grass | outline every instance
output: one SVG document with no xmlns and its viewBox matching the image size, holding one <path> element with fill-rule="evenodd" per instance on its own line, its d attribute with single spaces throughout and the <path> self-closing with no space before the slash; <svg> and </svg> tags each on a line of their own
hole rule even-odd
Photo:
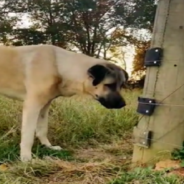
<svg viewBox="0 0 184 184">
<path fill-rule="evenodd" d="M 53 102 L 50 110 L 49 123 L 49 137 L 52 143 L 56 145 L 60 145 L 64 148 L 75 147 L 87 146 L 92 145 L 94 146 L 99 143 L 109 143 L 115 140 L 123 137 L 127 131 L 131 129 L 133 124 L 137 121 L 137 116 L 135 112 L 130 108 L 125 109 L 121 110 L 108 110 L 101 106 L 96 102 L 89 100 L 85 98 L 80 98 L 75 97 L 73 98 L 65 99 L 61 98 Z M 20 102 L 5 98 L 1 97 L 0 100 L 0 115 L 1 119 L 0 128 L 0 135 L 2 135 L 0 138 L 1 149 L 0 156 L 0 161 L 6 159 L 14 160 L 18 155 L 19 149 L 21 117 L 22 104 Z M 32 150 L 40 155 L 39 153 L 44 151 L 38 146 Z"/>
<path fill-rule="evenodd" d="M 136 168 L 136 169 L 130 172 L 124 172 L 122 173 L 120 178 L 116 179 L 109 184 L 113 184 L 149 184 L 181 184 L 183 180 L 180 178 L 174 175 L 168 175 L 164 172 L 153 171 L 151 168 L 146 168 L 144 169 L 140 168 Z"/>
<path fill-rule="evenodd" d="M 34 163 L 28 165 L 19 162 L 19 153 L 20 131 L 22 108 L 22 103 L 2 97 L 0 97 L 0 155 L 0 180 L 0 184 L 40 184 L 44 183 L 53 184 L 118 184 L 134 184 L 138 181 L 146 184 L 150 182 L 162 184 L 170 182 L 172 184 L 177 183 L 178 178 L 170 177 L 163 177 L 164 173 L 154 173 L 149 170 L 140 169 L 133 171 L 126 171 L 130 162 L 132 151 L 132 143 L 131 136 L 133 126 L 138 122 L 138 116 L 136 112 L 137 97 L 141 91 L 135 91 L 133 92 L 125 92 L 125 98 L 128 104 L 126 108 L 119 110 L 107 110 L 96 102 L 85 97 L 59 98 L 53 102 L 50 109 L 49 124 L 49 138 L 54 145 L 59 145 L 65 149 L 61 151 L 56 151 L 50 150 L 42 146 L 36 141 L 33 148 L 34 158 Z"/>
</svg>

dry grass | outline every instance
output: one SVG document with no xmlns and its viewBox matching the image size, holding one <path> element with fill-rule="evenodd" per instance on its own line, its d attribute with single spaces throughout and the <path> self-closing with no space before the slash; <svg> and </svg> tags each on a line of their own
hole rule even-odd
<svg viewBox="0 0 184 184">
<path fill-rule="evenodd" d="M 22 103 L 1 97 L 0 100 L 0 115 L 1 119 L 0 126 L 0 164 L 0 184 L 88 184 L 148 184 L 152 183 L 167 184 L 181 184 L 180 178 L 173 176 L 168 176 L 163 172 L 156 172 L 150 169 L 137 169 L 133 171 L 127 171 L 131 159 L 132 151 L 132 142 L 131 138 L 133 125 L 136 124 L 138 117 L 135 110 L 136 106 L 137 98 L 141 91 L 135 91 L 133 92 L 126 92 L 125 95 L 128 103 L 127 107 L 121 110 L 107 110 L 95 102 L 86 98 L 76 97 L 68 99 L 61 98 L 53 102 L 50 113 L 49 137 L 53 143 L 65 148 L 61 151 L 54 151 L 44 148 L 36 141 L 33 149 L 34 159 L 32 163 L 26 164 L 19 162 L 19 152 L 20 128 Z"/>
<path fill-rule="evenodd" d="M 1 165 L 0 170 L 0 184 L 58 184 L 107 184 L 114 179 L 120 177 L 126 170 L 131 158 L 132 150 L 132 139 L 131 141 L 132 127 L 137 121 L 138 116 L 135 110 L 136 106 L 137 98 L 141 91 L 136 91 L 132 92 L 126 92 L 125 95 L 128 104 L 126 108 L 119 110 L 108 110 L 98 104 L 98 103 L 86 98 L 76 97 L 67 99 L 61 98 L 53 102 L 50 111 L 50 118 L 49 116 L 50 126 L 49 137 L 54 144 L 61 145 L 65 150 L 60 152 L 49 150 L 39 145 L 37 141 L 34 146 L 33 151 L 35 159 L 33 163 L 27 165 L 23 164 L 18 161 L 19 157 L 20 126 L 22 105 L 20 102 L 1 97 L 0 100 L 0 115 L 1 119 L 0 126 L 0 162 L 8 164 L 8 167 Z"/>
</svg>

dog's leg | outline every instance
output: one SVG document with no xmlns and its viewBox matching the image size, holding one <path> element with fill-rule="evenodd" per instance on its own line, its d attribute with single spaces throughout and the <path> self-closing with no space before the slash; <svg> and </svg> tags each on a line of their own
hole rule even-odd
<svg viewBox="0 0 184 184">
<path fill-rule="evenodd" d="M 48 139 L 47 135 L 48 133 L 48 117 L 49 107 L 50 103 L 48 103 L 48 104 L 44 106 L 39 115 L 37 126 L 36 132 L 36 136 L 37 136 L 41 143 L 42 144 L 51 149 L 55 150 L 59 150 L 63 149 L 59 146 L 53 146 Z"/>
<path fill-rule="evenodd" d="M 34 99 L 36 98 L 28 98 L 24 103 L 22 121 L 21 137 L 20 150 L 21 148 L 20 153 L 21 161 L 30 161 L 32 157 L 31 153 L 32 145 L 33 147 L 34 137 L 35 133 L 38 119 L 40 112 L 40 110 L 44 107 L 40 104 L 39 104 L 37 100 Z"/>
</svg>

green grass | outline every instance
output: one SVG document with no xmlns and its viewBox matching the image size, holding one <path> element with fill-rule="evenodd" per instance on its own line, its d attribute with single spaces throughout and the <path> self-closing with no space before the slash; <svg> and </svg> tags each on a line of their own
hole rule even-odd
<svg viewBox="0 0 184 184">
<path fill-rule="evenodd" d="M 130 172 L 123 172 L 119 178 L 109 183 L 112 184 L 181 184 L 183 180 L 182 179 L 182 178 L 177 177 L 174 175 L 168 175 L 164 172 L 153 171 L 151 168 L 144 168 L 146 169 L 140 168 L 136 168 L 136 169 Z"/>
<path fill-rule="evenodd" d="M 165 176 L 163 172 L 154 172 L 149 169 L 138 169 L 129 172 L 125 172 L 126 164 L 124 163 L 130 162 L 126 159 L 121 163 L 123 153 L 129 159 L 132 153 L 131 142 L 124 145 L 124 141 L 129 141 L 131 137 L 133 126 L 138 122 L 138 115 L 136 112 L 137 97 L 140 93 L 140 91 L 136 91 L 132 92 L 128 91 L 124 95 L 127 102 L 127 107 L 120 110 L 110 110 L 106 109 L 96 102 L 90 99 L 81 97 L 65 98 L 59 98 L 53 102 L 50 109 L 49 122 L 49 138 L 54 145 L 59 145 L 64 148 L 62 151 L 56 151 L 45 148 L 36 140 L 33 147 L 33 154 L 37 161 L 31 164 L 24 164 L 19 161 L 19 154 L 20 132 L 22 109 L 22 103 L 17 101 L 2 97 L 0 97 L 0 164 L 5 162 L 10 164 L 9 168 L 6 172 L 0 170 L 0 184 L 37 184 L 48 183 L 46 179 L 50 181 L 55 177 L 60 178 L 58 182 L 49 183 L 51 184 L 73 184 L 76 180 L 75 184 L 84 183 L 85 184 L 89 183 L 89 179 L 96 178 L 95 183 L 91 182 L 91 184 L 122 184 L 133 184 L 137 183 L 146 184 L 150 183 L 161 184 L 179 184 L 179 178 L 172 176 Z M 74 157 L 77 150 L 81 150 L 82 152 L 89 149 L 96 149 L 98 154 L 103 150 L 105 150 L 103 163 L 101 166 L 100 159 L 94 158 L 100 162 L 96 165 L 91 162 L 93 156 L 85 158 L 85 154 L 78 158 Z M 73 164 L 69 170 L 65 163 L 61 163 L 58 165 L 53 161 L 45 159 L 47 158 L 58 159 L 61 161 L 67 161 L 72 164 Z M 88 173 L 89 165 L 92 170 Z M 112 161 L 108 161 L 111 156 Z M 77 182 L 78 179 L 82 180 L 78 183 Z M 84 166 L 80 168 L 82 163 Z M 75 167 L 77 163 L 79 166 Z M 40 160 L 36 158 L 44 159 Z"/>
<path fill-rule="evenodd" d="M 85 98 L 77 97 L 72 98 L 60 98 L 54 101 L 51 106 L 50 110 L 49 123 L 49 138 L 54 145 L 59 145 L 65 149 L 72 148 L 89 146 L 90 145 L 94 146 L 103 143 L 110 143 L 114 141 L 124 137 L 127 131 L 131 130 L 133 125 L 137 120 L 137 115 L 133 107 L 131 106 L 121 110 L 110 110 L 106 109 L 96 102 Z M 2 97 L 0 99 L 0 136 L 0 162 L 7 160 L 14 160 L 18 157 L 19 149 L 20 136 L 20 132 L 22 109 L 22 103 Z M 54 155 L 54 153 L 45 149 L 39 147 L 38 142 L 34 147 L 33 152 L 38 156 L 42 156 L 44 153 Z M 132 93 L 127 95 L 128 103 L 130 105 L 132 98 L 136 99 L 137 93 Z M 62 158 L 61 154 L 59 157 Z"/>
<path fill-rule="evenodd" d="M 131 129 L 133 124 L 137 121 L 137 115 L 133 109 L 128 107 L 124 109 L 120 110 L 110 110 L 106 109 L 97 103 L 91 100 L 78 98 L 72 98 L 70 99 L 62 99 L 53 103 L 50 115 L 50 121 L 52 122 L 50 125 L 52 132 L 58 135 L 52 139 L 53 143 L 59 143 L 64 146 L 69 146 L 67 145 L 75 146 L 79 146 L 87 144 L 87 145 L 92 144 L 95 142 L 106 143 L 123 136 L 126 131 Z"/>
<path fill-rule="evenodd" d="M 15 140 L 8 140 L 10 141 L 0 142 L 0 163 L 16 161 L 17 160 L 19 160 L 19 151 L 20 153 L 19 146 L 19 142 L 18 142 Z M 51 157 L 60 158 L 66 160 L 71 160 L 73 159 L 72 154 L 72 152 L 68 150 L 57 151 L 53 150 L 50 149 L 42 146 L 38 144 L 33 147 L 33 148 L 34 157 L 37 157 L 41 159 L 44 157 L 48 156 Z"/>
</svg>

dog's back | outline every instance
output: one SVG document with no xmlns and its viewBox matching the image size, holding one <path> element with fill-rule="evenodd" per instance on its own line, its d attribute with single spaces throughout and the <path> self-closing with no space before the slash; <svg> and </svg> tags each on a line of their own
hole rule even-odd
<svg viewBox="0 0 184 184">
<path fill-rule="evenodd" d="M 18 98 L 23 98 L 23 94 L 25 93 L 25 88 L 23 83 L 24 71 L 24 66 L 20 59 L 20 55 L 14 48 L 2 46 L 0 48 L 0 93 L 5 95 L 8 96 Z"/>
<path fill-rule="evenodd" d="M 48 45 L 32 45 L 28 46 L 24 46 L 12 47 L 0 46 L 0 94 L 13 98 L 21 100 L 25 100 L 24 99 L 28 85 L 28 80 L 31 80 L 31 83 L 38 87 L 42 85 L 42 83 L 52 83 L 54 79 L 53 78 L 57 77 L 57 71 L 55 61 L 55 55 L 54 46 Z M 29 86 L 29 91 L 31 88 Z"/>
<path fill-rule="evenodd" d="M 26 88 L 33 89 L 33 85 L 28 87 L 28 77 L 31 81 L 30 84 L 34 84 L 34 87 L 41 87 L 42 85 L 46 85 L 46 83 L 50 85 L 55 82 L 58 76 L 62 75 L 62 78 L 68 80 L 76 82 L 82 80 L 86 77 L 88 68 L 100 62 L 103 63 L 102 64 L 106 62 L 101 60 L 90 57 L 83 54 L 77 54 L 55 46 L 51 45 L 31 45 L 27 46 L 22 46 L 14 47 L 0 46 L 0 93 L 9 97 L 18 99 L 23 100 L 26 94 Z"/>
</svg>

